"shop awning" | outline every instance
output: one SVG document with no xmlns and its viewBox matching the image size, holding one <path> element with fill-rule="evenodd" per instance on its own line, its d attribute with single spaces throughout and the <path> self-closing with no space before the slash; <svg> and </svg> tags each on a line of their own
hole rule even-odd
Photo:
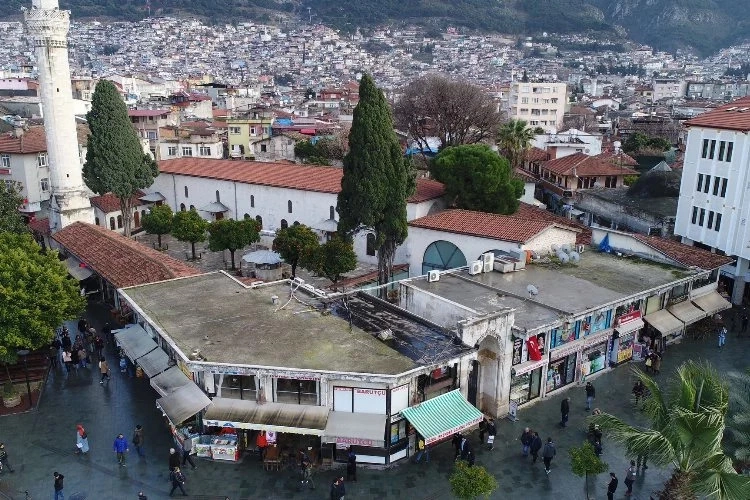
<svg viewBox="0 0 750 500">
<path fill-rule="evenodd" d="M 714 291 L 704 295 L 691 299 L 693 303 L 705 312 L 709 316 L 721 311 L 732 307 L 731 303 L 722 297 L 719 293 Z"/>
<path fill-rule="evenodd" d="M 90 277 L 94 273 L 87 267 L 82 267 L 78 260 L 72 257 L 68 257 L 70 258 L 65 259 L 64 263 L 66 267 L 69 274 L 78 281 L 82 281 Z"/>
<path fill-rule="evenodd" d="M 513 366 L 512 370 L 515 376 L 519 376 L 532 371 L 546 364 L 548 360 L 547 356 L 543 356 L 541 360 L 535 361 L 533 360 L 524 362 Z"/>
<path fill-rule="evenodd" d="M 150 382 L 151 386 L 163 397 L 173 393 L 183 386 L 190 384 L 194 384 L 176 365 L 151 378 Z"/>
<path fill-rule="evenodd" d="M 174 425 L 178 425 L 199 412 L 211 404 L 211 400 L 204 394 L 198 386 L 191 382 L 181 387 L 171 394 L 156 400 L 157 405 L 167 416 Z"/>
<path fill-rule="evenodd" d="M 695 306 L 689 299 L 669 307 L 668 309 L 670 313 L 682 321 L 687 325 L 689 325 L 705 317 L 706 316 L 706 312 Z"/>
<path fill-rule="evenodd" d="M 169 357 L 161 348 L 157 348 L 145 355 L 138 358 L 137 357 L 136 364 L 140 366 L 146 375 L 150 378 L 155 376 L 167 369 L 169 366 Z"/>
<path fill-rule="evenodd" d="M 441 441 L 448 438 L 456 432 L 460 432 L 477 424 L 482 420 L 483 416 L 479 410 L 466 401 L 460 391 L 457 389 L 401 411 L 402 415 L 410 422 L 425 439 L 425 445 Z"/>
<path fill-rule="evenodd" d="M 663 309 L 644 316 L 644 320 L 650 324 L 663 335 L 668 335 L 681 330 L 684 326 L 683 322 L 671 314 L 668 310 Z"/>
<path fill-rule="evenodd" d="M 627 334 L 639 330 L 644 327 L 645 323 L 644 323 L 643 319 L 639 318 L 638 319 L 632 320 L 615 327 L 615 330 L 622 334 Z"/>
<path fill-rule="evenodd" d="M 321 440 L 325 443 L 330 443 L 374 447 L 385 447 L 384 437 L 386 416 L 381 414 L 341 412 L 333 411 L 329 413 L 326 427 Z"/>
<path fill-rule="evenodd" d="M 117 342 L 131 361 L 135 362 L 136 359 L 150 352 L 158 347 L 156 343 L 153 339 L 140 325 L 133 324 L 119 330 L 116 330 L 114 335 Z"/>
<path fill-rule="evenodd" d="M 259 404 L 254 401 L 224 398 L 214 398 L 204 416 L 204 424 L 209 426 L 230 427 L 299 434 L 321 436 L 325 431 L 329 413 L 329 409 L 325 407 L 294 404 L 276 403 L 270 403 Z"/>
</svg>

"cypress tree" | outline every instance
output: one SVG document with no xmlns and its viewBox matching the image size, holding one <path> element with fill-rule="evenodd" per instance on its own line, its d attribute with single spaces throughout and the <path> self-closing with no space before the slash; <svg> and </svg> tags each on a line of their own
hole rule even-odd
<svg viewBox="0 0 750 500">
<path fill-rule="evenodd" d="M 342 189 L 338 195 L 337 210 L 340 215 L 338 231 L 344 235 L 350 236 L 362 230 L 374 232 L 378 261 L 378 280 L 381 285 L 390 281 L 395 250 L 407 237 L 407 221 L 406 212 L 407 200 L 415 188 L 415 180 L 410 163 L 405 159 L 394 131 L 391 110 L 382 92 L 378 89 L 370 75 L 364 74 L 360 82 L 359 89 L 360 100 L 354 111 L 353 120 L 349 136 L 350 151 L 343 159 Z"/>
<path fill-rule="evenodd" d="M 113 83 L 107 80 L 99 80 L 92 98 L 92 109 L 86 114 L 90 130 L 85 164 L 83 168 L 83 175 L 86 185 L 94 192 L 100 195 L 111 192 L 118 197 L 123 217 L 123 225 L 125 237 L 130 235 L 132 225 L 133 197 L 139 189 L 149 187 L 158 173 L 158 166 L 151 156 L 144 152 L 140 139 L 130 121 L 126 106 Z"/>
</svg>

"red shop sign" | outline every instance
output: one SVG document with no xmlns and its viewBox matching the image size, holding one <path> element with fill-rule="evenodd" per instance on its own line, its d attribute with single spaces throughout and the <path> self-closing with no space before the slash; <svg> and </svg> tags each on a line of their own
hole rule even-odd
<svg viewBox="0 0 750 500">
<path fill-rule="evenodd" d="M 620 316 L 616 320 L 616 326 L 622 326 L 630 322 L 635 321 L 641 318 L 641 311 L 633 311 Z"/>
</svg>

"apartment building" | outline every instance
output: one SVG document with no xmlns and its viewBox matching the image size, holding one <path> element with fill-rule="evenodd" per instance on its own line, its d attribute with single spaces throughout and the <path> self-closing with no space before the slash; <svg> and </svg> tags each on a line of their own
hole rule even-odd
<svg viewBox="0 0 750 500">
<path fill-rule="evenodd" d="M 556 133 L 562 121 L 567 105 L 567 84 L 559 82 L 521 82 L 511 83 L 509 103 L 509 118 L 525 120 L 532 127 L 540 127 L 547 133 Z"/>
</svg>

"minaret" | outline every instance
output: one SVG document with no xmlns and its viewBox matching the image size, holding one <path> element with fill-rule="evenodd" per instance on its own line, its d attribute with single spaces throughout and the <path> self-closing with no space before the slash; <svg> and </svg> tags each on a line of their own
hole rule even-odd
<svg viewBox="0 0 750 500">
<path fill-rule="evenodd" d="M 58 0 L 32 0 L 32 10 L 23 9 L 26 31 L 33 42 L 38 69 L 39 84 L 47 143 L 47 149 L 50 173 L 50 197 L 49 220 L 51 232 L 55 232 L 76 221 L 94 223 L 94 213 L 89 201 L 88 190 L 83 181 L 72 96 L 72 91 L 67 44 L 70 11 L 59 10 Z"/>
</svg>

